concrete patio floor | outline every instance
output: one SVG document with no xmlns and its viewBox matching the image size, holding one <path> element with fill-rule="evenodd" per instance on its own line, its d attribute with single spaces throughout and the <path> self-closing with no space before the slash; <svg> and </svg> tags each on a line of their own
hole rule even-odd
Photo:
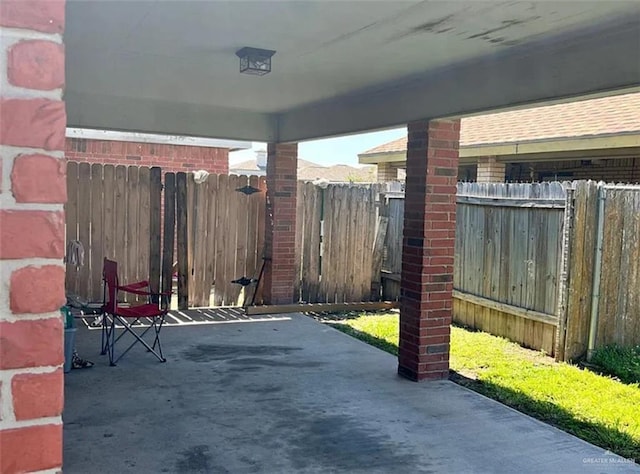
<svg viewBox="0 0 640 474">
<path fill-rule="evenodd" d="M 97 363 L 92 369 L 72 370 L 65 378 L 64 473 L 277 473 L 296 472 L 447 473 L 640 472 L 640 467 L 448 381 L 415 384 L 396 376 L 396 358 L 300 314 L 279 315 L 288 319 L 169 327 L 163 330 L 163 346 L 169 362 L 162 364 L 137 346 L 115 367 L 109 367 L 106 356 L 99 356 L 100 330 L 79 329 L 77 345 L 80 355 Z"/>
</svg>

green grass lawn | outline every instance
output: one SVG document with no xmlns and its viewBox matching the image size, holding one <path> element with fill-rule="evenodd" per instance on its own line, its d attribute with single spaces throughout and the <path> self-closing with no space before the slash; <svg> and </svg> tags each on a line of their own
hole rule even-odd
<svg viewBox="0 0 640 474">
<path fill-rule="evenodd" d="M 640 346 L 632 347 L 623 347 L 613 344 L 597 349 L 594 353 L 591 363 L 596 365 L 602 372 L 614 376 L 622 381 L 626 383 L 640 383 Z"/>
<path fill-rule="evenodd" d="M 629 458 L 640 461 L 640 387 L 636 384 L 627 385 L 610 377 L 601 375 L 564 363 L 558 363 L 542 353 L 525 349 L 505 339 L 480 332 L 475 332 L 452 326 L 450 366 L 453 371 L 451 379 L 456 382 L 548 423 L 552 424 L 589 442 Z M 389 352 L 397 355 L 398 335 L 398 313 L 378 315 L 363 315 L 353 318 L 332 322 L 336 328 Z"/>
</svg>

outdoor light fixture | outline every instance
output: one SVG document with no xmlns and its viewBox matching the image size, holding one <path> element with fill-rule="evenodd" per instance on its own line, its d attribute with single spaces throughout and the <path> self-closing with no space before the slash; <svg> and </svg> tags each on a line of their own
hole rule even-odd
<svg viewBox="0 0 640 474">
<path fill-rule="evenodd" d="M 271 71 L 271 57 L 274 55 L 276 51 L 262 49 L 249 47 L 244 47 L 235 53 L 240 59 L 240 73 L 263 76 Z"/>
</svg>

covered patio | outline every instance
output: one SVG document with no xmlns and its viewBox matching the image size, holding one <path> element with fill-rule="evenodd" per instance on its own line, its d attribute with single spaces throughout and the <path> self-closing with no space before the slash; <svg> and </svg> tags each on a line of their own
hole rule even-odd
<svg viewBox="0 0 640 474">
<path fill-rule="evenodd" d="M 262 470 L 270 463 L 283 469 L 321 471 L 357 469 L 365 451 L 379 453 L 379 471 L 404 464 L 413 471 L 495 471 L 508 459 L 514 470 L 539 470 L 540 463 L 567 471 L 585 469 L 578 457 L 592 454 L 592 448 L 445 382 L 417 386 L 395 377 L 397 373 L 413 381 L 444 379 L 448 377 L 460 116 L 479 112 L 637 90 L 640 83 L 640 8 L 637 2 L 358 2 L 124 1 L 4 0 L 0 5 L 1 70 L 0 147 L 3 162 L 0 177 L 0 286 L 0 434 L 3 472 L 57 471 L 62 467 L 63 337 L 59 308 L 64 302 L 64 205 L 66 198 L 65 127 L 147 132 L 268 142 L 267 187 L 269 220 L 264 231 L 266 267 L 264 277 L 265 301 L 275 305 L 293 301 L 297 145 L 298 141 L 408 125 L 406 204 L 404 226 L 400 346 L 397 360 L 318 326 L 305 336 L 311 322 L 296 316 L 280 325 L 246 323 L 209 328 L 168 328 L 166 335 L 174 360 L 145 372 L 145 359 L 111 371 L 100 366 L 69 378 L 66 399 L 66 472 L 88 472 L 122 459 L 117 469 L 173 471 Z M 271 72 L 261 77 L 240 74 L 237 53 L 246 46 L 276 51 Z M 230 446 L 241 446 L 263 454 L 229 456 Z M 166 420 L 139 431 L 135 426 L 158 421 L 157 414 L 168 408 Z M 269 430 L 282 429 L 282 450 L 268 448 L 278 442 Z M 232 440 L 223 451 L 213 440 Z M 487 444 L 491 430 L 497 432 L 494 444 Z M 97 347 L 89 333 L 85 343 Z M 258 374 L 270 377 L 269 385 Z"/>
<path fill-rule="evenodd" d="M 556 472 L 572 473 L 605 472 L 640 472 L 640 468 L 587 443 L 448 381 L 417 385 L 394 375 L 396 358 L 299 313 L 287 315 L 244 318 L 238 314 L 235 323 L 167 327 L 163 336 L 168 363 L 160 364 L 139 346 L 113 368 L 98 353 L 100 331 L 81 331 L 79 352 L 97 362 L 90 370 L 73 370 L 66 378 L 66 401 L 64 415 L 65 473 L 188 472 L 210 473 L 353 472 L 387 473 L 392 472 L 516 472 L 523 473 Z"/>
</svg>

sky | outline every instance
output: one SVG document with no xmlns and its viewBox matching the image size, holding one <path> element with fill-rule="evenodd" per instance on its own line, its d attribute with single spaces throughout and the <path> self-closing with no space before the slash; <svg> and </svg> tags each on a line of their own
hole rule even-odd
<svg viewBox="0 0 640 474">
<path fill-rule="evenodd" d="M 377 146 L 400 138 L 406 134 L 406 127 L 341 137 L 309 141 L 300 143 L 298 149 L 298 158 L 326 166 L 331 166 L 337 164 L 358 165 L 358 154 Z M 266 143 L 252 142 L 252 149 L 239 151 L 230 153 L 230 164 L 233 165 L 242 161 L 255 159 L 255 150 L 266 149 Z"/>
</svg>

